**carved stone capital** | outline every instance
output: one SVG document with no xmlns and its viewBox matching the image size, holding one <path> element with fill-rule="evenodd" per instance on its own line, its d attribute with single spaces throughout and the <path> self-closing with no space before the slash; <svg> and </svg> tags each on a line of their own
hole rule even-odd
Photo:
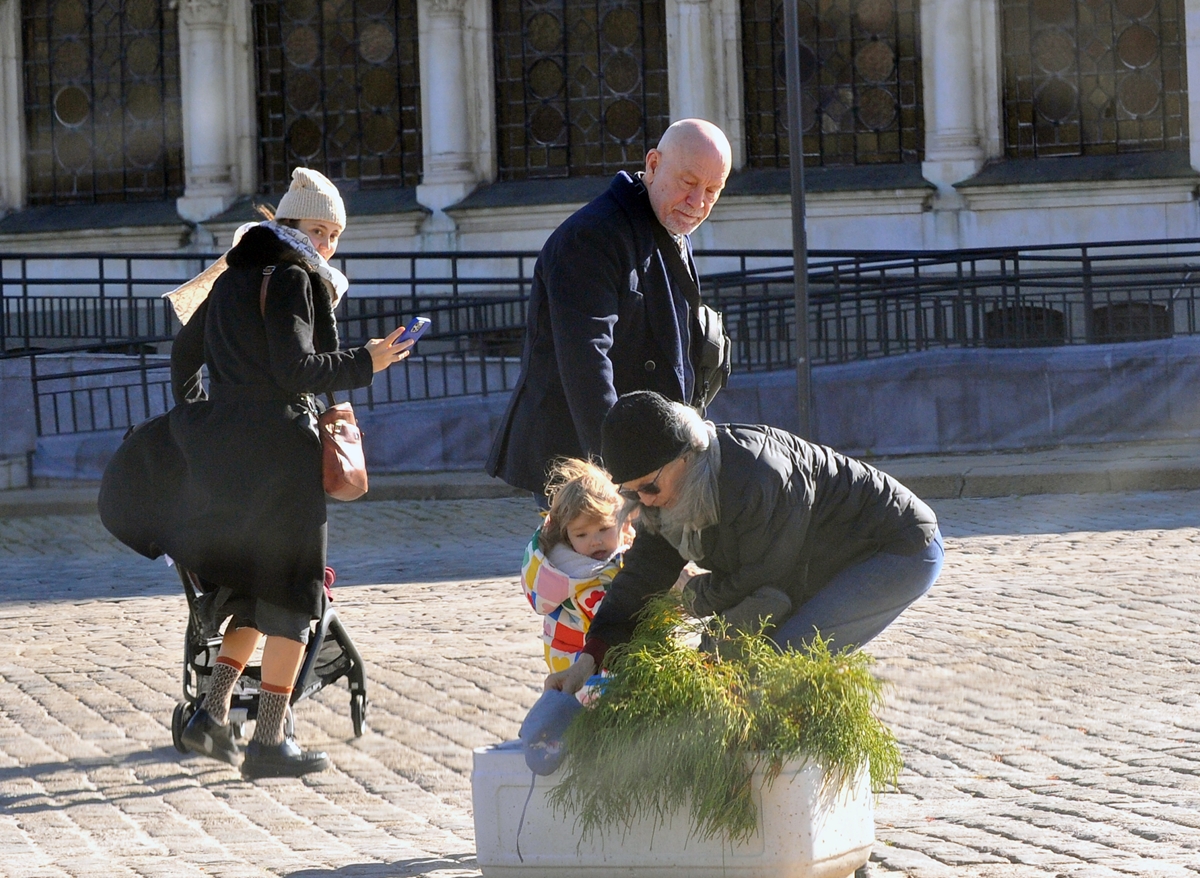
<svg viewBox="0 0 1200 878">
<path fill-rule="evenodd" d="M 179 0 L 179 12 L 181 20 L 185 25 L 194 26 L 212 26 L 225 24 L 229 18 L 230 0 Z"/>
<path fill-rule="evenodd" d="M 466 0 L 424 0 L 427 6 L 431 15 L 440 16 L 446 16 L 461 15 L 464 10 Z"/>
</svg>

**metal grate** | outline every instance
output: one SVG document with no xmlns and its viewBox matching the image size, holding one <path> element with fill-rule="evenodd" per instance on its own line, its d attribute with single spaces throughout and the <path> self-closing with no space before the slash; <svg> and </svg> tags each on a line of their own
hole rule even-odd
<svg viewBox="0 0 1200 878">
<path fill-rule="evenodd" d="M 177 14 L 175 4 L 160 0 L 29 0 L 23 4 L 23 44 L 30 203 L 35 205 L 158 200 L 179 196 L 183 193 L 182 135 Z"/>
<path fill-rule="evenodd" d="M 666 39 L 663 0 L 496 0 L 494 7 L 499 178 L 505 180 L 600 175 L 642 166 L 647 150 L 655 145 L 669 122 Z"/>
<path fill-rule="evenodd" d="M 1097 155 L 1186 148 L 1188 124 L 1182 0 L 1004 0 L 1002 6 L 1005 138 L 1009 158 L 1066 155 Z"/>
<path fill-rule="evenodd" d="M 286 191 L 294 166 L 314 166 L 335 181 L 356 183 L 364 187 L 409 186 L 419 183 L 421 164 L 420 113 L 416 0 L 252 0 L 258 65 L 261 191 L 265 194 Z"/>
<path fill-rule="evenodd" d="M 803 108 L 804 153 L 806 166 L 916 162 L 922 159 L 924 137 L 917 6 L 912 0 L 798 0 Z M 789 155 L 782 0 L 741 0 L 746 121 L 747 161 L 751 167 L 788 167 Z"/>
</svg>

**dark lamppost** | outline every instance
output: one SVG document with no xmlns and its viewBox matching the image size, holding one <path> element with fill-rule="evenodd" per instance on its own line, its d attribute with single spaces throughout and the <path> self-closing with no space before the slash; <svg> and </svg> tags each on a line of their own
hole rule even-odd
<svg viewBox="0 0 1200 878">
<path fill-rule="evenodd" d="M 804 178 L 802 128 L 802 104 L 797 0 L 783 0 L 785 43 L 785 64 L 788 124 L 794 278 L 797 387 L 798 403 L 798 435 L 812 440 L 811 383 L 808 338 L 807 240 L 805 226 Z"/>
</svg>

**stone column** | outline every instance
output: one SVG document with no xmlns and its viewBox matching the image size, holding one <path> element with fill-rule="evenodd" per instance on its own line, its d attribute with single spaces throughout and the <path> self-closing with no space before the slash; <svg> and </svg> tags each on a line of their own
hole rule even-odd
<svg viewBox="0 0 1200 878">
<path fill-rule="evenodd" d="M 670 107 L 672 120 L 687 118 L 700 118 L 715 122 L 717 111 L 716 89 L 714 79 L 717 66 L 714 62 L 714 48 L 711 0 L 668 0 L 666 12 L 667 43 Z"/>
<path fill-rule="evenodd" d="M 926 0 L 920 7 L 922 40 L 925 125 L 926 129 L 925 158 L 922 168 L 924 176 L 938 187 L 941 196 L 954 196 L 953 184 L 971 176 L 981 168 L 986 157 L 977 108 L 982 107 L 983 97 L 979 92 L 976 59 L 984 55 L 979 42 L 978 16 L 973 14 L 971 0 Z"/>
<path fill-rule="evenodd" d="M 231 60 L 226 51 L 231 21 L 229 0 L 182 0 L 179 5 L 180 31 L 180 61 L 185 173 L 185 194 L 177 200 L 177 210 L 183 219 L 199 222 L 217 215 L 231 205 L 236 195 L 230 146 L 235 107 L 231 106 L 229 74 Z"/>
<path fill-rule="evenodd" d="M 422 183 L 417 187 L 417 199 L 437 212 L 460 200 L 474 188 L 479 179 L 474 166 L 471 139 L 475 130 L 468 100 L 468 87 L 474 88 L 477 81 L 469 75 L 465 14 L 465 0 L 421 0 L 418 5 L 420 50 L 423 159 Z"/>
<path fill-rule="evenodd" d="M 667 40 L 670 117 L 672 121 L 687 118 L 702 118 L 715 124 L 727 134 L 733 148 L 733 166 L 740 167 L 744 160 L 740 55 L 740 7 L 737 0 L 668 0 L 665 11 Z"/>
<path fill-rule="evenodd" d="M 1193 168 L 1200 171 L 1200 0 L 1185 0 L 1186 79 L 1189 120 L 1189 140 L 1190 162 Z"/>
<path fill-rule="evenodd" d="M 0 216 L 24 206 L 26 188 L 24 102 L 20 16 L 20 0 L 0 0 L 0 118 L 7 121 L 0 129 Z"/>
</svg>

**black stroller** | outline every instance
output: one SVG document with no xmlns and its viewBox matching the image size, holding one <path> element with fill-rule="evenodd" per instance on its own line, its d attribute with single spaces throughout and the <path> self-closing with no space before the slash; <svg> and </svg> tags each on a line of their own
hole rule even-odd
<svg viewBox="0 0 1200 878">
<path fill-rule="evenodd" d="M 346 676 L 350 692 L 350 712 L 355 736 L 361 737 L 365 732 L 368 701 L 363 660 L 332 606 L 328 606 L 311 633 L 286 716 L 286 735 L 294 735 L 294 722 L 291 706 Z M 189 614 L 185 644 L 183 676 L 183 700 L 175 706 L 172 718 L 172 735 L 175 748 L 182 753 L 190 752 L 182 739 L 184 729 L 208 690 L 213 666 L 221 645 L 220 634 L 207 634 L 202 619 L 201 602 L 216 589 L 193 572 L 176 564 L 188 604 Z M 257 718 L 261 668 L 248 664 L 236 685 L 229 714 L 235 737 L 244 738 L 246 722 Z"/>
</svg>

